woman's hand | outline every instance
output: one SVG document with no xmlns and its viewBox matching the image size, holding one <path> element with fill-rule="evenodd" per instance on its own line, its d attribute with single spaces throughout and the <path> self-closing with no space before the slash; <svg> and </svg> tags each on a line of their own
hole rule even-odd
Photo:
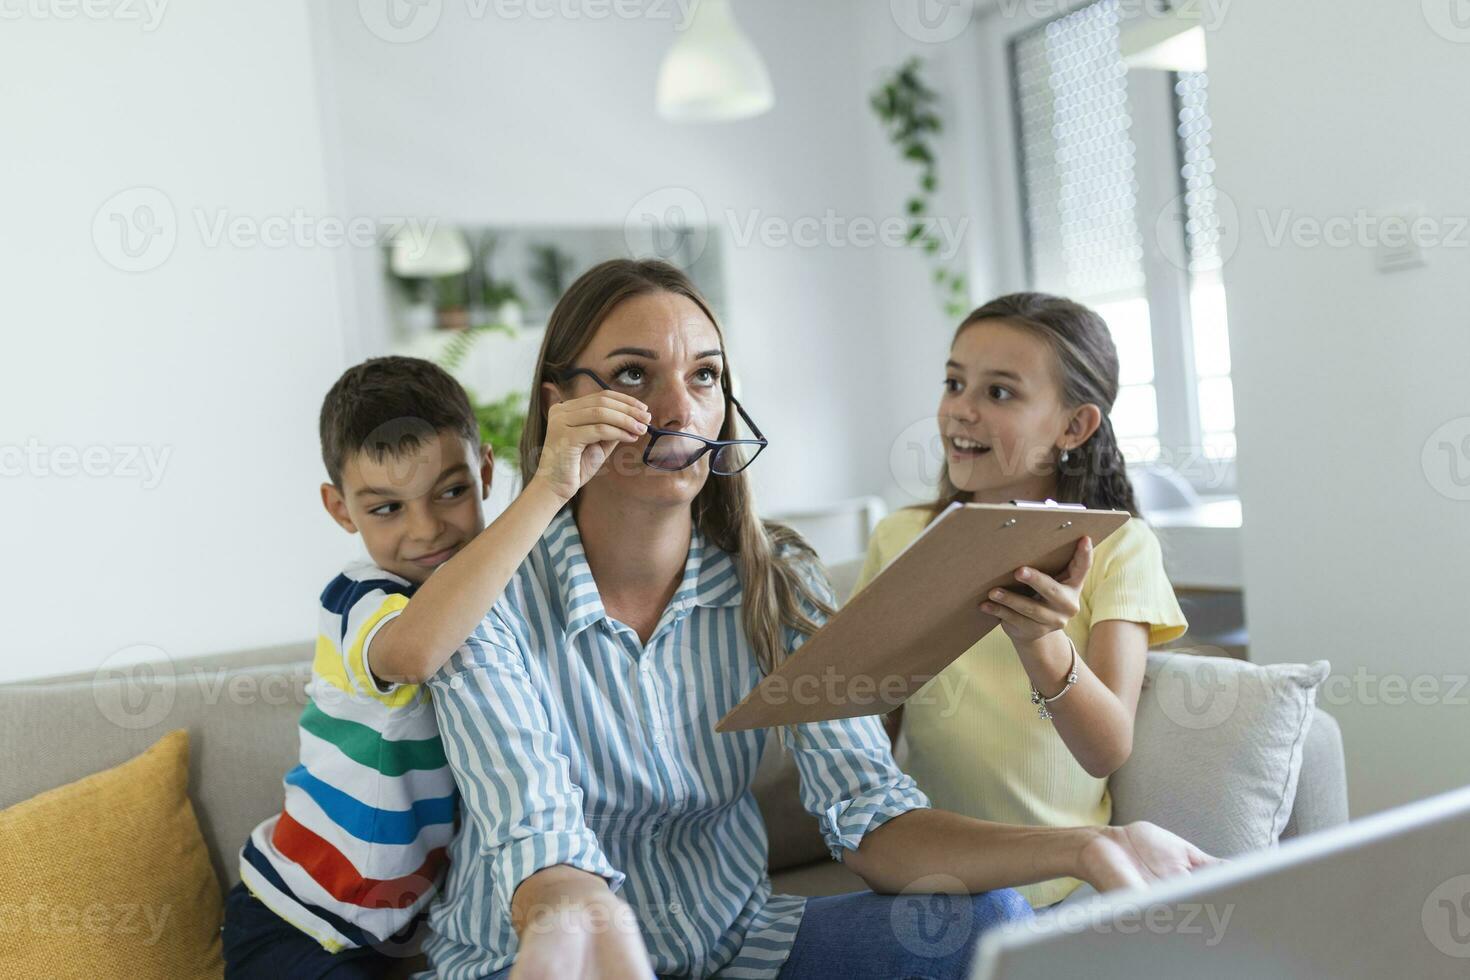
<svg viewBox="0 0 1470 980">
<path fill-rule="evenodd" d="M 1083 846 L 1079 856 L 1079 877 L 1091 884 L 1100 892 L 1143 885 L 1171 876 L 1192 871 L 1219 861 L 1178 836 L 1151 823 L 1140 821 L 1117 827 L 1101 827 Z"/>
<path fill-rule="evenodd" d="M 546 437 L 535 479 L 541 480 L 565 500 L 569 500 L 596 474 L 619 444 L 636 442 L 647 430 L 652 417 L 644 404 L 631 396 L 614 391 L 600 391 L 592 395 L 554 404 L 548 409 Z"/>
<path fill-rule="evenodd" d="M 1016 572 L 1016 579 L 1036 592 L 1036 598 L 1029 598 L 1014 591 L 995 589 L 981 605 L 983 611 L 1000 619 L 1003 629 L 1017 646 L 1033 643 L 1050 633 L 1061 629 L 1079 612 L 1081 587 L 1092 563 L 1092 544 L 1090 538 L 1084 537 L 1078 542 L 1071 561 L 1058 579 L 1025 566 Z"/>
<path fill-rule="evenodd" d="M 510 980 L 652 980 L 654 972 L 633 912 L 625 902 L 610 898 L 586 904 L 569 904 L 563 908 L 545 913 L 527 924 L 520 933 L 518 952 L 509 976 Z"/>
</svg>

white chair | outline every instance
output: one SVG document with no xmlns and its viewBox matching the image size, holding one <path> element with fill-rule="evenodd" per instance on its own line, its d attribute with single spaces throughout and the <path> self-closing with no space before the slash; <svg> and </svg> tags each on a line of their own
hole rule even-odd
<svg viewBox="0 0 1470 980">
<path fill-rule="evenodd" d="M 829 566 L 863 558 L 873 530 L 887 512 L 887 504 L 878 496 L 865 496 L 836 502 L 817 508 L 797 510 L 767 515 L 768 519 L 790 526 L 805 538 Z"/>
</svg>

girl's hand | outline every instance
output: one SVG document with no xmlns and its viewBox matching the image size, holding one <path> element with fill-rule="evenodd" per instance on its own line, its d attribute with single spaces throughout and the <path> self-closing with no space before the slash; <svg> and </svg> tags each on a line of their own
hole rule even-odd
<svg viewBox="0 0 1470 980">
<path fill-rule="evenodd" d="M 571 904 L 555 912 L 549 912 L 526 926 L 520 934 L 518 949 L 509 980 L 654 980 L 654 972 L 633 912 L 624 902 L 610 900 L 582 906 Z"/>
<path fill-rule="evenodd" d="M 1000 619 L 1004 630 L 1014 644 L 1028 644 L 1064 627 L 1080 611 L 1080 593 L 1083 582 L 1092 565 L 1092 542 L 1085 536 L 1078 543 L 1070 562 L 1059 578 L 1053 578 L 1033 568 L 1023 567 L 1016 572 L 1016 580 L 1036 590 L 1037 597 L 1032 599 L 1011 590 L 995 589 L 981 605 L 983 611 Z"/>
<path fill-rule="evenodd" d="M 564 500 L 569 500 L 596 474 L 619 444 L 637 442 L 646 432 L 652 417 L 644 404 L 631 396 L 614 391 L 600 391 L 594 394 L 552 405 L 548 410 L 546 437 L 535 479 L 541 480 Z"/>
<path fill-rule="evenodd" d="M 1221 861 L 1174 834 L 1151 823 L 1140 821 L 1125 825 L 1096 828 L 1097 833 L 1082 848 L 1079 854 L 1079 877 L 1093 885 L 1099 892 L 1140 886 L 1175 875 L 1192 871 Z"/>
</svg>

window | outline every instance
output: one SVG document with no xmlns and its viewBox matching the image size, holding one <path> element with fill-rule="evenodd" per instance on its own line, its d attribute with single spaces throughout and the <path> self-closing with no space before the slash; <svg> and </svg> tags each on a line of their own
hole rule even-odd
<svg viewBox="0 0 1470 980">
<path fill-rule="evenodd" d="M 1032 288 L 1065 295 L 1095 308 L 1108 322 L 1119 353 L 1121 387 L 1111 418 L 1129 462 L 1163 459 L 1206 493 L 1232 491 L 1235 448 L 1227 316 L 1222 278 L 1221 218 L 1211 153 L 1206 74 L 1127 69 L 1119 47 L 1123 24 L 1119 0 L 1100 0 L 1009 37 L 1009 50 L 1026 269 Z"/>
<path fill-rule="evenodd" d="M 1221 215 L 1216 211 L 1217 195 L 1213 179 L 1214 162 L 1210 152 L 1210 122 L 1207 103 L 1207 76 L 1203 72 L 1178 74 L 1175 81 L 1181 173 L 1184 190 L 1185 235 L 1195 384 L 1197 393 L 1202 448 L 1207 457 L 1232 460 L 1235 456 L 1234 405 L 1225 293 L 1221 271 Z"/>
</svg>

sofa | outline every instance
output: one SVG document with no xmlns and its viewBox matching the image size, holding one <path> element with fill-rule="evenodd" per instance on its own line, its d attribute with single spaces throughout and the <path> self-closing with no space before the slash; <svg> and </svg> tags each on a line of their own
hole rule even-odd
<svg viewBox="0 0 1470 980">
<path fill-rule="evenodd" d="M 106 664 L 98 671 L 0 686 L 0 809 L 136 756 L 170 730 L 185 728 L 191 738 L 189 792 L 222 890 L 238 882 L 237 851 L 253 826 L 279 809 L 282 799 L 281 776 L 297 762 L 297 719 L 303 705 L 312 647 L 306 642 L 213 656 L 113 667 Z M 827 856 L 814 822 L 799 806 L 795 766 L 774 740 L 758 771 L 754 790 L 766 820 L 771 844 L 770 867 L 775 891 L 812 896 L 863 889 L 862 880 Z M 1339 728 L 1327 713 L 1316 708 L 1300 748 L 1300 774 L 1282 837 L 1300 836 L 1342 823 L 1348 818 L 1343 750 Z M 1152 700 L 1141 701 L 1137 739 L 1163 738 L 1163 728 L 1149 723 Z M 832 569 L 840 594 L 845 594 L 857 569 L 845 566 Z M 1149 812 L 1144 815 L 1166 827 L 1174 822 L 1169 813 Z M 1131 809 L 1114 788 L 1114 807 L 1121 812 Z"/>
</svg>

